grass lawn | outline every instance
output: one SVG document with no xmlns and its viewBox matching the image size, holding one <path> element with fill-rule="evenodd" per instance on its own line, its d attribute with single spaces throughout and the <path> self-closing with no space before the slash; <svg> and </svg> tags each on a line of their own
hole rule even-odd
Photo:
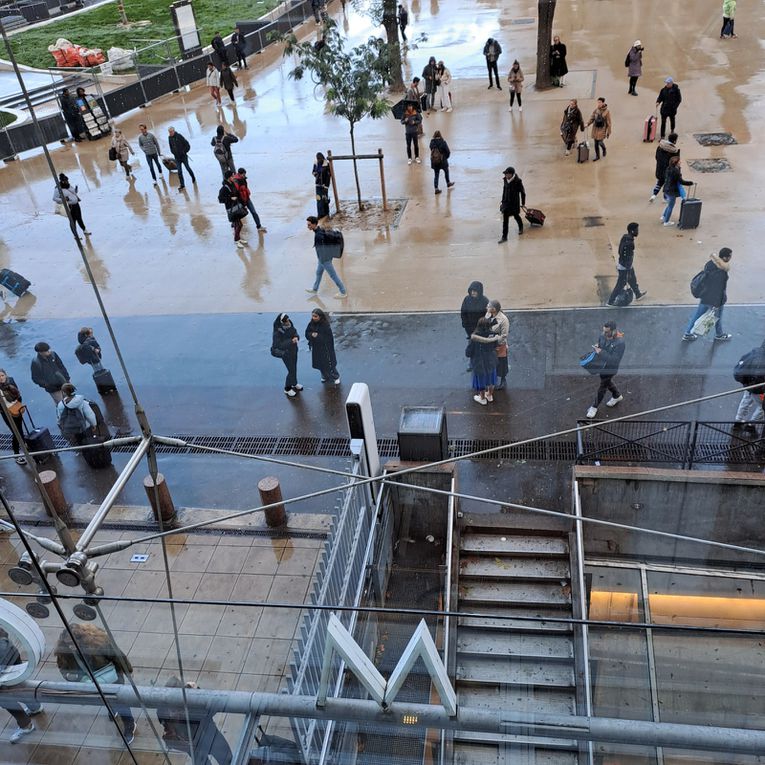
<svg viewBox="0 0 765 765">
<path fill-rule="evenodd" d="M 172 37 L 175 33 L 169 9 L 170 0 L 123 0 L 129 21 L 149 20 L 153 22 L 148 26 L 125 31 L 118 26 L 119 17 L 115 3 L 104 5 L 85 13 L 67 17 L 58 22 L 13 35 L 10 39 L 14 53 L 20 63 L 46 69 L 56 63 L 47 48 L 62 36 L 77 45 L 103 49 L 105 55 L 110 47 L 115 46 L 129 49 L 145 47 L 151 41 L 162 40 Z M 208 45 L 215 32 L 220 31 L 224 36 L 232 31 L 237 21 L 254 20 L 278 5 L 280 0 L 194 0 L 193 5 L 203 44 Z"/>
<path fill-rule="evenodd" d="M 12 123 L 17 119 L 16 115 L 5 111 L 0 111 L 0 128 L 3 128 Z"/>
</svg>

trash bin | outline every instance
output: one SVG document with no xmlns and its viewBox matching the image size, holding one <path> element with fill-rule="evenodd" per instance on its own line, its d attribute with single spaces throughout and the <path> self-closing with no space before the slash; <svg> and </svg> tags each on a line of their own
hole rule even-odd
<svg viewBox="0 0 765 765">
<path fill-rule="evenodd" d="M 399 455 L 401 460 L 408 461 L 440 461 L 448 458 L 448 440 L 445 409 L 441 407 L 428 407 L 414 406 L 402 408 L 398 432 Z"/>
</svg>

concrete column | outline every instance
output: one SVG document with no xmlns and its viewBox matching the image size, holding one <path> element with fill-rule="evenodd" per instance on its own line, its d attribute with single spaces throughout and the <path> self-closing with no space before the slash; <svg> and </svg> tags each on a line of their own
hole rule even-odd
<svg viewBox="0 0 765 765">
<path fill-rule="evenodd" d="M 163 474 L 157 472 L 156 488 L 155 492 L 155 483 L 150 474 L 145 477 L 143 483 L 145 490 L 153 511 L 154 516 L 157 521 L 161 518 L 164 525 L 172 524 L 176 519 L 176 511 L 168 488 Z"/>
<path fill-rule="evenodd" d="M 275 477 L 269 476 L 259 480 L 258 487 L 262 504 L 267 505 L 283 501 L 279 480 Z M 284 526 L 287 522 L 287 513 L 283 504 L 279 504 L 264 511 L 267 525 L 272 528 Z"/>
<path fill-rule="evenodd" d="M 45 490 L 49 498 L 55 512 L 60 517 L 66 517 L 68 513 L 70 506 L 64 495 L 56 472 L 52 470 L 44 470 L 39 473 L 41 483 Z M 52 517 L 49 507 L 45 502 L 44 506 L 47 514 Z"/>
</svg>

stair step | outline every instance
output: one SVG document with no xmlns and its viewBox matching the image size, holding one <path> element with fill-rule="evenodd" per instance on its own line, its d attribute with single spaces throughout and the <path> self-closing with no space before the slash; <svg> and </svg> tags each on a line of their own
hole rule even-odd
<svg viewBox="0 0 765 765">
<path fill-rule="evenodd" d="M 569 660 L 573 658 L 573 648 L 572 639 L 567 635 L 544 635 L 508 633 L 504 634 L 473 628 L 458 629 L 457 640 L 457 651 L 461 654 L 476 654 L 494 656 L 514 657 L 528 660 L 537 659 L 554 659 Z"/>
<path fill-rule="evenodd" d="M 481 555 L 511 554 L 529 556 L 568 556 L 569 549 L 567 540 L 561 537 L 523 534 L 519 535 L 505 534 L 478 534 L 468 533 L 460 536 L 460 550 L 466 553 Z"/>
<path fill-rule="evenodd" d="M 510 512 L 492 513 L 483 513 L 465 512 L 461 520 L 462 526 L 462 533 L 502 533 L 517 534 L 522 531 L 527 531 L 536 535 L 545 536 L 562 536 L 574 530 L 574 517 L 565 518 L 540 514 L 536 512 L 514 509 Z M 544 524 L 544 528 L 540 528 L 540 523 Z"/>
<path fill-rule="evenodd" d="M 509 578 L 529 580 L 570 580 L 570 568 L 567 560 L 560 558 L 550 558 L 534 559 L 526 557 L 509 557 L 504 555 L 491 557 L 460 556 L 459 566 L 461 578 L 469 577 L 494 578 Z"/>
<path fill-rule="evenodd" d="M 474 707 L 496 711 L 509 710 L 538 714 L 574 715 L 576 711 L 576 701 L 573 691 L 552 689 L 542 687 L 530 688 L 507 686 L 458 686 L 458 702 L 459 706 Z"/>
<path fill-rule="evenodd" d="M 474 605 L 467 606 L 460 604 L 461 609 L 469 611 L 476 616 L 459 616 L 458 621 L 458 628 L 473 627 L 488 630 L 505 632 L 509 631 L 539 633 L 573 633 L 573 625 L 565 622 L 523 620 L 513 619 L 514 616 L 533 617 L 541 619 L 553 617 L 571 617 L 570 613 L 557 608 L 544 608 L 516 605 L 512 605 L 503 607 L 499 605 L 490 606 Z"/>
<path fill-rule="evenodd" d="M 577 753 L 566 751 L 552 751 L 521 746 L 501 747 L 496 744 L 486 744 L 455 741 L 453 749 L 454 753 L 453 761 L 455 765 L 577 765 Z"/>
<path fill-rule="evenodd" d="M 486 582 L 470 580 L 459 584 L 459 597 L 461 610 L 470 610 L 470 603 L 515 604 L 529 606 L 558 607 L 571 607 L 571 588 L 569 584 L 553 583 L 532 583 L 508 581 Z"/>
<path fill-rule="evenodd" d="M 570 664 L 542 661 L 532 664 L 495 657 L 459 656 L 456 663 L 456 679 L 464 683 L 497 685 L 501 684 L 512 685 L 537 685 L 545 687 L 566 688 L 574 688 L 574 669 Z"/>
<path fill-rule="evenodd" d="M 477 731 L 464 731 L 454 730 L 454 741 L 475 743 L 490 744 L 512 745 L 516 744 L 520 747 L 533 747 L 537 750 L 546 750 L 551 753 L 557 750 L 572 753 L 578 752 L 578 745 L 575 740 L 567 739 L 549 738 L 537 736 L 523 736 L 507 734 L 489 733 Z"/>
</svg>

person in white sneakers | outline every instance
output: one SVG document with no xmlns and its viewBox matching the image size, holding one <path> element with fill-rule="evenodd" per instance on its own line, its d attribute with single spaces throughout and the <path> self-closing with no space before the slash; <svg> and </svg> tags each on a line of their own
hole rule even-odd
<svg viewBox="0 0 765 765">
<path fill-rule="evenodd" d="M 452 76 L 449 70 L 441 59 L 437 65 L 437 77 L 438 81 L 437 96 L 441 111 L 451 112 L 453 107 L 450 88 L 451 86 Z"/>
<path fill-rule="evenodd" d="M 625 344 L 622 333 L 617 330 L 616 321 L 608 321 L 603 324 L 602 333 L 593 349 L 603 363 L 600 372 L 600 384 L 596 396 L 594 404 L 590 406 L 586 414 L 587 419 L 592 419 L 596 417 L 598 408 L 604 397 L 607 390 L 611 392 L 611 398 L 605 406 L 614 407 L 624 399 L 612 381 L 618 372 L 620 363 L 625 350 Z"/>
<path fill-rule="evenodd" d="M 7 710 L 17 723 L 17 729 L 10 734 L 9 742 L 14 745 L 25 736 L 35 731 L 36 727 L 31 717 L 43 712 L 43 706 L 38 703 L 23 704 L 9 698 L 0 705 Z M 22 663 L 22 659 L 16 647 L 10 640 L 6 632 L 0 629 L 0 671 Z"/>
</svg>

